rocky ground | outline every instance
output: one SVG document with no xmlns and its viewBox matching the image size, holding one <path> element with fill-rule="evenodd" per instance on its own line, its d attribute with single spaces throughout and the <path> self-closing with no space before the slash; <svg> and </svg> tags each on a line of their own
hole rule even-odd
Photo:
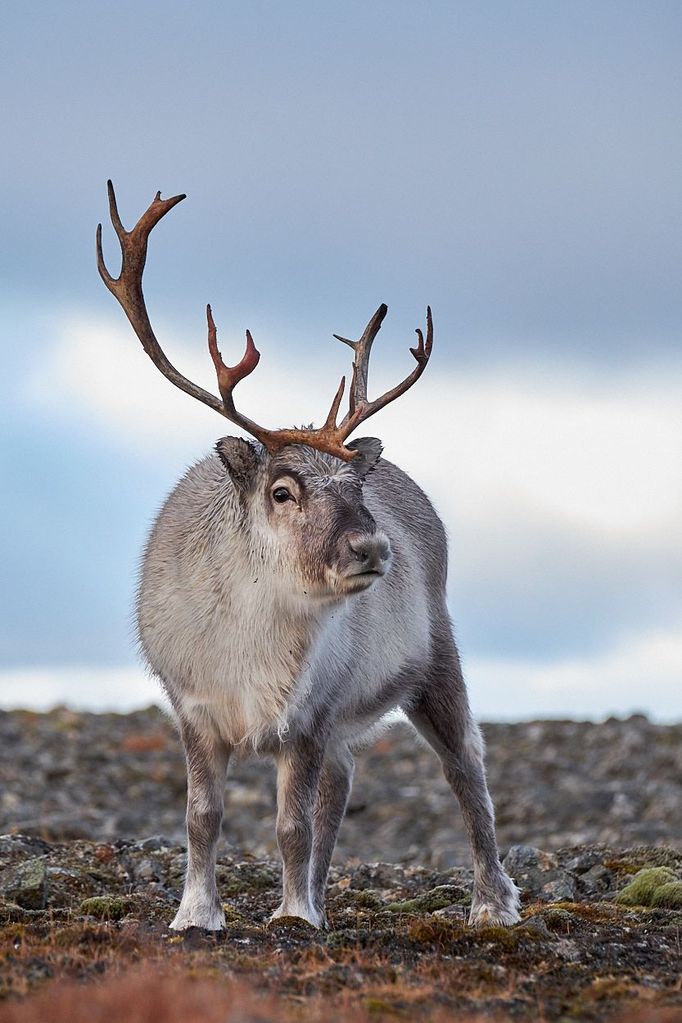
<svg viewBox="0 0 682 1023">
<path fill-rule="evenodd" d="M 657 726 L 637 716 L 598 724 L 564 721 L 484 725 L 490 785 L 497 812 L 499 845 L 503 851 L 513 844 L 528 844 L 550 850 L 581 843 L 682 845 L 682 725 Z M 83 838 L 94 840 L 137 839 L 157 833 L 178 844 L 184 841 L 185 768 L 179 740 L 170 722 L 155 708 L 128 715 L 77 714 L 63 709 L 42 715 L 23 711 L 0 712 L 0 832 L 19 831 L 52 840 Z M 461 819 L 436 758 L 407 725 L 400 724 L 359 755 L 351 804 L 338 841 L 337 863 L 355 857 L 364 862 L 380 860 L 445 869 L 471 862 Z M 224 835 L 228 848 L 265 856 L 274 855 L 275 776 L 272 764 L 257 759 L 232 763 L 227 787 Z"/>
<path fill-rule="evenodd" d="M 0 942 L 0 1023 L 158 1020 L 234 1023 L 321 1021 L 497 1019 L 682 1021 L 682 726 L 656 727 L 639 717 L 597 725 L 563 722 L 486 726 L 491 782 L 500 820 L 500 841 L 507 868 L 523 891 L 523 922 L 513 928 L 472 930 L 465 924 L 472 882 L 458 813 L 431 754 L 402 726 L 360 755 L 354 797 L 331 878 L 328 933 L 320 933 L 295 920 L 266 923 L 279 900 L 279 868 L 273 856 L 273 770 L 254 761 L 237 764 L 228 790 L 226 835 L 217 872 L 229 928 L 220 938 L 196 931 L 177 936 L 166 929 L 179 898 L 185 861 L 182 831 L 184 772 L 176 736 L 155 709 L 131 715 L 81 715 L 61 710 L 45 715 L 16 712 L 0 714 L 0 832 Z M 63 982 L 90 983 L 86 999 Z"/>
<path fill-rule="evenodd" d="M 335 866 L 329 894 L 330 931 L 323 934 L 290 917 L 268 927 L 267 918 L 279 901 L 279 871 L 276 861 L 221 855 L 218 868 L 219 887 L 226 904 L 228 931 L 218 938 L 193 930 L 177 936 L 166 928 L 179 899 L 186 858 L 184 849 L 154 837 L 141 841 L 48 843 L 32 836 L 10 836 L 0 839 L 0 992 L 6 996 L 27 994 L 51 978 L 96 979 L 147 962 L 155 974 L 244 981 L 279 1000 L 266 1019 L 340 1018 L 332 1009 L 338 998 L 345 1008 L 344 1019 L 455 1019 L 484 1012 L 508 1020 L 601 1020 L 627 1008 L 664 1008 L 682 1013 L 680 981 L 682 910 L 682 853 L 663 847 L 639 847 L 625 851 L 589 846 L 572 847 L 552 854 L 528 847 L 512 847 L 505 864 L 524 890 L 523 923 L 507 930 L 495 927 L 473 930 L 465 924 L 471 889 L 470 871 L 377 863 Z M 0 1021 L 14 1019 L 11 997 L 8 1016 L 0 1009 Z M 301 1005 L 315 1009 L 299 1016 Z"/>
</svg>

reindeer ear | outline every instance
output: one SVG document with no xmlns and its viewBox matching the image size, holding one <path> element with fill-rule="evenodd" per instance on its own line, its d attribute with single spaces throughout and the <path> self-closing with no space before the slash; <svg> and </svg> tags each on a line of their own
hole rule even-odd
<svg viewBox="0 0 682 1023">
<path fill-rule="evenodd" d="M 346 446 L 350 449 L 358 452 L 350 464 L 363 480 L 368 473 L 374 469 L 381 455 L 383 448 L 382 442 L 378 438 L 368 437 L 352 440 Z"/>
<path fill-rule="evenodd" d="M 215 446 L 216 451 L 228 472 L 237 489 L 242 492 L 246 491 L 251 484 L 261 461 L 261 456 L 254 445 L 242 438 L 228 436 L 218 440 Z"/>
</svg>

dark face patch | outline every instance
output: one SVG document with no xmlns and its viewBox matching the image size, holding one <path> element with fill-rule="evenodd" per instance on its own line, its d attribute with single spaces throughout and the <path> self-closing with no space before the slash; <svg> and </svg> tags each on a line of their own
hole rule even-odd
<svg viewBox="0 0 682 1023">
<path fill-rule="evenodd" d="M 300 578 L 316 590 L 320 588 L 345 589 L 345 574 L 355 555 L 350 545 L 354 538 L 375 536 L 377 525 L 364 503 L 362 487 L 363 477 L 351 464 L 302 446 L 290 446 L 271 458 L 263 488 L 263 496 L 268 523 L 288 552 Z M 363 588 L 356 583 L 354 589 Z"/>
</svg>

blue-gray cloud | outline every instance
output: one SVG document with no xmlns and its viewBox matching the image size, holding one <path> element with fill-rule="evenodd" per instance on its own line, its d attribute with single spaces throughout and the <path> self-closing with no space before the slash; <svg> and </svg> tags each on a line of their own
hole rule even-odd
<svg viewBox="0 0 682 1023">
<path fill-rule="evenodd" d="M 183 324 L 195 323 L 208 296 L 231 321 L 256 327 L 278 322 L 324 337 L 388 300 L 409 324 L 428 299 L 437 310 L 442 342 L 454 362 L 554 352 L 600 360 L 646 357 L 678 344 L 681 303 L 677 274 L 682 260 L 679 44 L 682 14 L 678 5 L 603 4 L 371 4 L 217 4 L 117 5 L 115 16 L 100 5 L 66 2 L 51 14 L 14 6 L 4 22 L 3 93 L 14 97 L 5 115 L 6 171 L 2 283 L 33 301 L 86 301 L 104 309 L 108 301 L 92 270 L 92 230 L 105 213 L 104 180 L 113 176 L 128 220 L 140 212 L 156 188 L 190 192 L 190 199 L 158 233 L 148 274 L 150 293 Z"/>
<path fill-rule="evenodd" d="M 623 368 L 652 371 L 654 383 L 679 370 L 682 167 L 679 4 L 599 3 L 372 3 L 186 3 L 101 5 L 68 0 L 53 9 L 14 5 L 4 13 L 0 89 L 12 101 L 3 109 L 3 242 L 0 255 L 4 387 L 1 528 L 4 538 L 0 662 L 4 665 L 128 664 L 132 659 L 129 620 L 137 558 L 149 520 L 189 453 L 173 434 L 155 457 L 136 458 L 116 434 L 104 431 L 84 393 L 62 397 L 62 404 L 28 402 L 19 384 L 49 367 L 71 313 L 127 325 L 94 271 L 94 227 L 106 217 L 105 180 L 115 179 L 123 219 L 131 223 L 158 189 L 190 195 L 154 232 L 145 288 L 155 319 L 204 353 L 203 304 L 212 300 L 222 335 L 231 347 L 249 325 L 272 363 L 336 368 L 339 355 L 329 335 L 357 333 L 381 300 L 392 306 L 376 352 L 379 373 L 405 364 L 407 343 L 431 302 L 438 332 L 434 374 L 532 367 L 579 372 L 605 396 Z M 634 542 L 614 531 L 613 543 L 540 514 L 535 528 L 521 518 L 484 537 L 509 552 L 518 540 L 518 571 L 489 557 L 481 570 L 457 557 L 472 535 L 473 520 L 458 521 L 453 544 L 453 610 L 466 651 L 471 657 L 545 659 L 595 655 L 638 629 L 674 629 L 680 613 L 670 546 Z M 114 238 L 106 230 L 106 255 L 116 263 Z M 438 437 L 449 453 L 458 438 Z"/>
</svg>

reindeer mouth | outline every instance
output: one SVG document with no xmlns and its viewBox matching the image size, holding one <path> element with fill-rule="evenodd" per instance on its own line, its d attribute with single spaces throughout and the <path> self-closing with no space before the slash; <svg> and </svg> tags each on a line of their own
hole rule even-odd
<svg viewBox="0 0 682 1023">
<path fill-rule="evenodd" d="M 352 591 L 367 590 L 374 582 L 385 574 L 385 570 L 378 568 L 367 568 L 357 571 L 353 571 L 345 573 L 342 578 L 343 579 L 344 587 Z"/>
</svg>

